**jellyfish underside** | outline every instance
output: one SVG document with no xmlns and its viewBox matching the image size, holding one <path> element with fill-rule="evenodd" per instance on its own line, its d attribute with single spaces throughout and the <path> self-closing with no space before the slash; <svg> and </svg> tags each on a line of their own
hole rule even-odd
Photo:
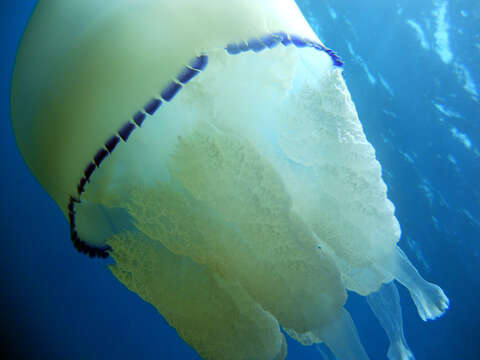
<svg viewBox="0 0 480 360">
<path fill-rule="evenodd" d="M 208 56 L 208 68 L 197 71 L 192 79 L 133 131 L 132 135 L 115 148 L 88 179 L 81 201 L 75 204 L 75 232 L 92 246 L 109 247 L 114 264 L 108 266 L 117 279 L 147 302 L 151 303 L 184 340 L 204 359 L 285 359 L 288 352 L 283 332 L 305 345 L 324 342 L 339 360 L 368 360 L 351 318 L 344 306 L 348 289 L 366 297 L 392 342 L 403 346 L 402 351 L 389 350 L 390 360 L 413 358 L 404 340 L 398 294 L 384 284 L 396 279 L 408 289 L 423 320 L 439 317 L 448 306 L 448 300 L 439 287 L 424 280 L 397 245 L 400 231 L 373 149 L 366 139 L 339 67 L 335 65 L 331 54 L 300 43 L 273 46 L 261 51 L 245 51 L 235 55 L 225 51 L 225 46 L 203 49 Z M 49 111 L 64 114 L 77 104 L 77 94 L 89 91 L 88 81 L 103 76 L 85 67 L 85 59 L 75 56 L 65 68 L 78 71 L 85 86 L 58 95 L 60 104 L 45 102 L 41 118 L 49 118 Z M 104 102 L 89 98 L 94 109 L 101 107 L 101 116 L 69 131 L 71 136 L 84 132 L 78 143 L 87 142 L 89 152 L 96 135 L 87 136 L 81 126 L 93 128 L 100 122 L 105 126 L 124 104 L 115 99 Z M 93 49 L 109 47 L 100 39 L 78 53 L 94 53 Z M 89 119 L 80 105 L 74 115 L 79 119 Z M 174 79 L 186 64 L 181 63 L 167 78 Z M 242 0 L 234 0 L 232 5 L 256 6 Z M 28 162 L 34 171 L 40 167 L 32 156 Z M 67 161 L 69 168 L 78 165 L 80 175 L 85 165 Z M 240 37 L 231 40 L 248 45 L 249 38 Z M 55 180 L 48 178 L 47 190 L 55 188 Z M 57 194 L 53 197 L 58 203 L 69 197 Z M 291 1 L 270 2 L 272 8 Z M 255 36 L 261 36 L 272 31 L 266 28 Z M 69 152 L 82 159 L 83 151 Z M 138 68 L 144 81 L 150 76 Z M 388 308 L 393 308 L 396 314 L 388 316 Z M 317 40 L 313 32 L 306 31 L 313 40 Z"/>
<path fill-rule="evenodd" d="M 142 133 L 117 154 L 121 168 L 128 166 L 128 158 L 134 163 L 126 183 L 114 178 L 115 160 L 102 169 L 97 182 L 91 181 L 92 192 L 106 209 L 121 207 L 126 209 L 139 236 L 161 244 L 164 250 L 189 259 L 223 282 L 236 284 L 250 296 L 250 300 L 272 315 L 275 321 L 269 332 L 277 333 L 280 326 L 293 338 L 306 345 L 324 341 L 338 359 L 368 359 L 348 313 L 343 307 L 346 289 L 368 294 L 396 276 L 395 266 L 388 266 L 399 250 L 393 240 L 388 248 L 383 242 L 388 233 L 398 236 L 398 226 L 393 216 L 393 207 L 386 198 L 383 182 L 372 178 L 379 175 L 379 167 L 359 125 L 352 130 L 344 124 L 355 125 L 355 114 L 339 71 L 319 62 L 312 64 L 313 51 L 279 48 L 264 54 L 246 54 L 234 59 L 209 56 L 209 70 L 183 91 L 162 115 L 176 120 L 173 126 L 164 121 L 145 125 Z M 146 137 L 160 133 L 166 138 L 169 131 L 173 139 L 167 156 L 159 154 L 158 166 L 165 175 L 162 179 L 157 175 L 149 176 L 136 153 L 159 153 Z M 345 209 L 350 204 L 318 201 L 321 197 L 337 199 L 341 191 L 359 195 L 354 204 L 368 203 L 368 216 L 379 213 L 377 221 L 364 218 L 356 211 L 350 220 Z M 299 137 L 304 147 L 317 143 L 333 152 L 341 148 L 341 162 L 327 154 L 314 156 L 311 164 L 299 156 L 289 155 L 293 151 L 307 151 L 293 143 L 294 135 Z M 360 233 L 372 243 L 366 257 L 351 260 L 355 241 L 347 240 L 344 248 L 339 247 L 337 241 L 345 236 L 345 228 Z M 277 341 L 281 336 L 272 334 L 271 344 L 259 358 L 268 359 L 282 358 L 286 355 L 285 343 Z M 120 242 L 116 237 L 110 242 L 116 263 L 110 269 L 125 283 L 121 276 L 123 260 L 117 259 L 116 250 Z M 236 333 L 231 336 L 238 358 L 250 358 Z M 331 137 L 335 127 L 351 133 L 352 141 Z M 357 273 L 344 270 L 346 266 L 375 274 L 363 282 Z M 198 342 L 186 337 L 182 327 L 172 320 L 180 335 L 197 350 Z M 358 183 L 353 190 L 345 184 L 334 184 L 347 181 L 342 172 Z M 344 217 L 318 216 L 333 208 Z M 222 92 L 224 73 L 232 86 Z M 327 175 L 331 182 L 320 177 L 325 168 L 337 176 Z M 213 352 L 197 352 L 206 358 L 217 358 Z M 380 225 L 382 232 L 374 230 L 369 235 L 368 226 Z M 244 72 L 250 61 L 255 61 L 255 69 Z M 152 298 L 140 296 L 151 302 L 163 313 Z M 413 276 L 408 277 L 414 287 L 418 285 Z M 191 283 L 182 278 L 179 282 L 188 287 Z M 332 119 L 330 124 L 320 121 L 328 116 Z M 257 80 L 261 77 L 265 80 L 259 89 Z M 246 327 L 241 330 L 252 335 L 253 330 Z M 388 254 L 390 261 L 379 260 Z M 388 225 L 380 224 L 389 216 Z M 189 304 L 181 312 L 187 314 Z M 224 322 L 237 321 L 227 317 Z M 183 110 L 182 118 L 175 116 Z"/>
</svg>

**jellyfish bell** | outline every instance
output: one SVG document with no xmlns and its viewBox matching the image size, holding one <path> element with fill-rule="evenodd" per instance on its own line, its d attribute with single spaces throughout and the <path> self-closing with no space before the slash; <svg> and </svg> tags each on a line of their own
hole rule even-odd
<svg viewBox="0 0 480 360">
<path fill-rule="evenodd" d="M 84 171 L 100 148 L 118 132 L 134 114 L 171 82 L 197 56 L 208 50 L 222 49 L 233 40 L 247 39 L 257 34 L 265 34 L 271 29 L 295 30 L 310 35 L 310 29 L 300 16 L 286 18 L 285 14 L 299 12 L 294 3 L 284 1 L 278 2 L 262 1 L 254 6 L 246 1 L 216 1 L 207 7 L 198 1 L 108 1 L 101 5 L 91 0 L 78 4 L 73 1 L 39 1 L 23 37 L 18 53 L 12 86 L 11 100 L 14 131 L 19 148 L 28 166 L 66 215 L 69 196 L 75 194 Z M 143 168 L 142 178 L 147 177 Z"/>
<path fill-rule="evenodd" d="M 128 0 L 103 2 L 39 1 L 18 50 L 11 91 L 12 122 L 17 144 L 29 168 L 68 218 L 75 248 L 92 256 L 112 256 L 115 263 L 108 268 L 125 286 L 156 307 L 161 314 L 202 357 L 209 359 L 284 359 L 288 350 L 281 328 L 304 345 L 323 341 L 339 359 L 367 359 L 349 314 L 343 307 L 349 289 L 367 296 L 395 278 L 408 287 L 424 319 L 438 317 L 449 304 L 441 289 L 423 280 L 396 245 L 401 233 L 372 147 L 366 138 L 342 76 L 342 61 L 319 41 L 293 0 L 215 0 L 208 3 L 192 0 Z"/>
</svg>

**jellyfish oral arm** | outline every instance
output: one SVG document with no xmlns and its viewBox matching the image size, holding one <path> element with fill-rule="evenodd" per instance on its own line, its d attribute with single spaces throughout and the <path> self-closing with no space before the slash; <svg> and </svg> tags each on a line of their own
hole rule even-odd
<svg viewBox="0 0 480 360">
<path fill-rule="evenodd" d="M 416 268 L 412 264 L 403 251 L 397 246 L 394 252 L 394 259 L 380 264 L 384 270 L 392 274 L 401 284 L 407 288 L 416 306 L 419 315 L 423 321 L 432 320 L 442 316 L 449 307 L 449 299 L 440 287 L 423 279 Z"/>
<path fill-rule="evenodd" d="M 391 360 L 414 360 L 414 357 L 406 342 L 403 330 L 402 310 L 400 304 L 400 297 L 398 291 L 394 282 L 383 284 L 379 290 L 370 294 L 366 297 L 369 305 L 375 315 L 389 338 L 390 344 L 387 354 L 387 357 Z"/>
<path fill-rule="evenodd" d="M 314 332 L 328 347 L 336 357 L 337 359 L 346 360 L 367 360 L 369 359 L 360 341 L 354 324 L 349 313 L 344 309 L 342 308 L 337 317 L 327 325 L 320 329 Z"/>
</svg>

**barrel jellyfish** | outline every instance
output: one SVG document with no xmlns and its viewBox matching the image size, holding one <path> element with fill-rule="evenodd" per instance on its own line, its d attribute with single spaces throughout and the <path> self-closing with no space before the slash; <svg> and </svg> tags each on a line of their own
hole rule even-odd
<svg viewBox="0 0 480 360">
<path fill-rule="evenodd" d="M 111 1 L 39 0 L 18 49 L 11 90 L 12 123 L 17 144 L 28 167 L 57 204 L 70 224 L 70 236 L 75 249 L 91 256 L 114 259 L 107 267 L 122 284 L 152 305 L 203 359 L 286 359 L 287 352 L 286 335 L 305 345 L 324 343 L 339 360 L 368 359 L 348 311 L 344 307 L 348 290 L 365 296 L 392 342 L 389 359 L 413 359 L 403 336 L 401 311 L 394 279 L 407 288 L 423 320 L 434 319 L 448 309 L 448 299 L 439 287 L 424 280 L 397 245 L 401 232 L 372 146 L 367 140 L 342 75 L 344 65 L 338 55 L 319 41 L 293 0 L 119 0 Z"/>
</svg>

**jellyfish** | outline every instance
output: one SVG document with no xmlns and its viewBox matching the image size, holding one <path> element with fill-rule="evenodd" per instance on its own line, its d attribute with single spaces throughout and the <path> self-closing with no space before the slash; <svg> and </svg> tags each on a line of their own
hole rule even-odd
<svg viewBox="0 0 480 360">
<path fill-rule="evenodd" d="M 437 318 L 448 308 L 448 299 L 439 287 L 424 280 L 398 246 L 400 231 L 372 145 L 367 141 L 343 77 L 343 60 L 320 41 L 293 0 L 211 0 L 181 0 L 51 1 L 39 0 L 19 46 L 11 87 L 12 124 L 18 147 L 28 167 L 63 212 L 70 225 L 70 239 L 77 250 L 92 257 L 113 258 L 108 270 L 126 287 L 151 305 L 203 359 L 285 359 L 287 355 L 286 335 L 305 345 L 324 343 L 338 360 L 369 359 L 345 305 L 349 290 L 367 297 L 395 279 L 407 287 L 423 320 Z M 374 307 L 377 315 L 396 302 L 396 296 L 387 296 Z M 396 315 L 391 320 L 402 327 Z"/>
</svg>

